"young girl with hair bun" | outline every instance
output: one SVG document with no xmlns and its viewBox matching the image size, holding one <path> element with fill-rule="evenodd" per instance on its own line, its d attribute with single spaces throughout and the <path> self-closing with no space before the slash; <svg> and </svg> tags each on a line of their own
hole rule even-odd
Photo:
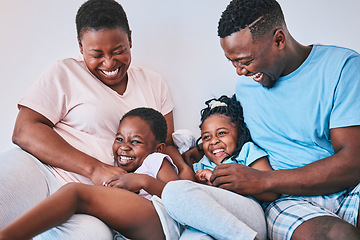
<svg viewBox="0 0 360 240">
<path fill-rule="evenodd" d="M 190 226 L 184 231 L 183 236 L 199 235 L 203 232 L 217 239 L 267 239 L 266 225 L 263 211 L 258 201 L 263 202 L 272 201 L 279 197 L 277 193 L 265 193 L 249 197 L 244 196 L 222 189 L 213 186 L 211 177 L 213 171 L 222 171 L 215 168 L 220 164 L 232 165 L 233 164 L 250 166 L 256 171 L 271 171 L 272 169 L 268 161 L 266 153 L 251 141 L 251 136 L 243 118 L 242 107 L 235 97 L 222 96 L 217 99 L 210 99 L 204 103 L 208 106 L 201 111 L 201 136 L 198 141 L 202 140 L 202 149 L 205 154 L 201 160 L 193 165 L 197 181 L 204 184 L 181 180 L 169 182 L 165 187 L 162 194 L 162 199 L 166 209 L 173 218 L 181 224 Z"/>
</svg>

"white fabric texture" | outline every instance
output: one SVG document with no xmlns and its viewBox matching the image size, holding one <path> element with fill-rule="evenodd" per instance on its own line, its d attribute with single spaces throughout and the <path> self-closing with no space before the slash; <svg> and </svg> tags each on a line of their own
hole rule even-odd
<svg viewBox="0 0 360 240">
<path fill-rule="evenodd" d="M 165 159 L 170 162 L 170 163 L 177 174 L 178 174 L 178 170 L 172 160 L 168 155 L 161 153 L 156 152 L 147 156 L 144 160 L 142 164 L 135 172 L 135 173 L 142 174 L 146 174 L 156 179 L 159 171 L 161 167 L 164 160 Z M 143 189 L 141 189 L 139 195 L 144 197 L 150 200 L 152 196 Z"/>
<path fill-rule="evenodd" d="M 185 152 L 196 145 L 196 140 L 191 131 L 187 129 L 179 129 L 173 132 L 172 134 L 172 138 L 180 153 L 181 154 Z"/>
</svg>

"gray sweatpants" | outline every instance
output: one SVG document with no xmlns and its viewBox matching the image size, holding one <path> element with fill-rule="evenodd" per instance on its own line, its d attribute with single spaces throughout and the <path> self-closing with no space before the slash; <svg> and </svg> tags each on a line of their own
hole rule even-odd
<svg viewBox="0 0 360 240">
<path fill-rule="evenodd" d="M 19 148 L 15 148 L 0 154 L 0 229 L 15 219 L 61 187 L 54 175 L 39 161 L 31 155 Z M 65 223 L 60 226 L 49 230 L 37 236 L 34 240 L 51 240 L 55 239 L 60 240 L 111 240 L 113 235 L 111 230 L 100 220 L 92 216 L 81 214 L 75 214 Z"/>
<path fill-rule="evenodd" d="M 261 240 L 266 239 L 266 224 L 263 210 L 257 202 L 251 199 L 226 190 L 197 183 L 185 180 L 171 181 L 166 185 L 162 193 L 162 200 L 166 209 L 173 218 L 181 224 L 186 225 L 203 232 L 219 240 L 248 239 L 254 239 L 256 237 Z M 185 240 L 185 230 L 184 235 Z"/>
</svg>

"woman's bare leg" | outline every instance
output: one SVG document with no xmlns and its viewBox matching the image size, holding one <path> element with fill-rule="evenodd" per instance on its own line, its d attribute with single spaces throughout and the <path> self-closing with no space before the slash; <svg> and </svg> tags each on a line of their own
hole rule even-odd
<svg viewBox="0 0 360 240">
<path fill-rule="evenodd" d="M 134 239 L 165 239 L 160 221 L 154 207 L 150 201 L 142 197 L 128 191 L 121 189 L 98 186 L 91 186 L 83 184 L 72 183 L 65 186 L 9 225 L 0 231 L 0 239 L 28 239 L 46 230 L 56 226 L 62 223 L 75 213 L 85 213 L 97 217 L 111 227 L 117 230 L 125 236 Z"/>
</svg>

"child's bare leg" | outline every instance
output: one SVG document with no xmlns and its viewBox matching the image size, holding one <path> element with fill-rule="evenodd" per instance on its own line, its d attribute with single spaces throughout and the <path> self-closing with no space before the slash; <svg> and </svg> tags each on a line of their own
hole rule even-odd
<svg viewBox="0 0 360 240">
<path fill-rule="evenodd" d="M 0 239 L 29 239 L 44 231 L 62 223 L 75 213 L 84 213 L 92 215 L 100 219 L 113 228 L 117 230 L 127 237 L 134 239 L 164 239 L 164 237 L 160 221 L 152 203 L 148 200 L 133 193 L 120 189 L 72 183 L 65 186 L 15 221 L 0 231 Z"/>
<path fill-rule="evenodd" d="M 73 190 L 75 189 L 68 187 L 72 184 L 69 184 L 69 186 L 65 186 L 61 188 L 56 192 L 52 195 L 47 198 L 31 209 L 19 218 L 14 221 L 0 231 L 0 239 L 14 239 L 12 240 L 21 239 L 29 239 L 51 228 L 61 224 L 69 218 L 74 213 L 77 206 L 77 198 Z"/>
<path fill-rule="evenodd" d="M 104 222 L 110 227 L 118 231 L 123 235 L 131 239 L 165 239 L 160 220 L 154 207 L 151 201 L 138 195 L 123 189 L 98 186 L 87 186 L 82 189 L 82 199 L 83 205 L 79 208 L 77 213 L 86 213 L 95 216 Z"/>
</svg>

